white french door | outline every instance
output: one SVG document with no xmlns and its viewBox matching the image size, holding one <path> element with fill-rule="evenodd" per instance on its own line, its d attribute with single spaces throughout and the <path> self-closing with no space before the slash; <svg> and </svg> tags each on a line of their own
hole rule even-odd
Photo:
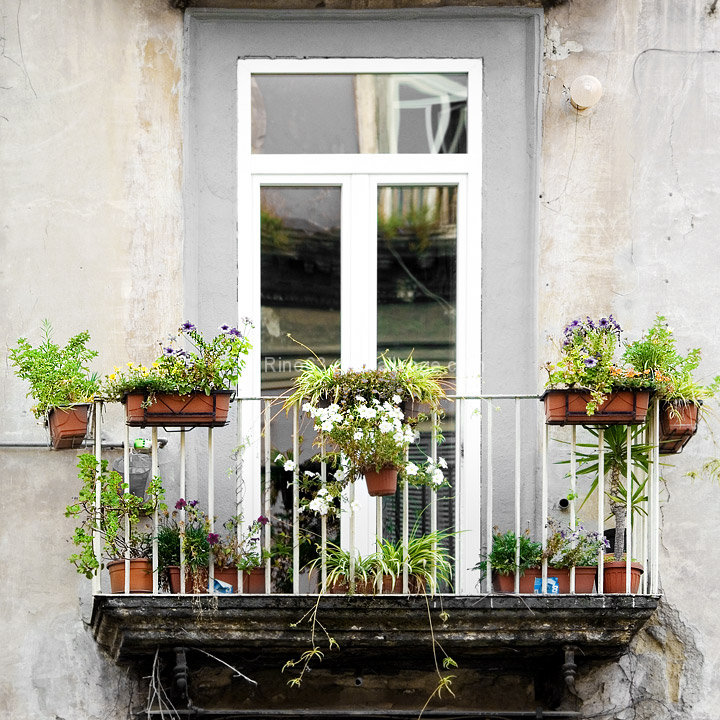
<svg viewBox="0 0 720 720">
<path fill-rule="evenodd" d="M 328 362 L 338 358 L 344 368 L 375 367 L 380 352 L 450 365 L 458 395 L 479 395 L 480 379 L 481 63 L 477 60 L 334 60 L 240 60 L 238 67 L 238 225 L 239 259 L 238 298 L 240 314 L 254 320 L 253 351 L 240 384 L 241 397 L 252 398 L 286 389 L 297 370 L 297 358 L 309 356 L 288 335 L 317 352 Z M 473 565 L 480 504 L 479 483 L 474 479 L 480 462 L 479 442 L 464 441 L 475 436 L 480 420 L 471 401 L 455 419 L 454 465 L 456 470 L 456 526 L 466 531 L 457 546 L 459 568 Z M 247 505 L 260 509 L 259 479 L 261 472 L 259 403 L 243 403 L 242 426 Z M 373 549 L 378 514 L 362 483 L 355 483 L 355 543 L 362 553 Z M 328 103 L 319 117 L 314 93 L 337 99 L 336 121 L 327 120 L 336 110 Z M 289 96 L 302 106 L 305 96 L 312 100 L 309 111 L 286 104 L 287 120 L 279 109 Z"/>
</svg>

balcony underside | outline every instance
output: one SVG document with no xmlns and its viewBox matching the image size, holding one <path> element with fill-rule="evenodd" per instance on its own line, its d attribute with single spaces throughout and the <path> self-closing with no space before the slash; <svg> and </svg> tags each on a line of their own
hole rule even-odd
<svg viewBox="0 0 720 720">
<path fill-rule="evenodd" d="M 605 659 L 620 656 L 658 605 L 657 596 L 604 595 L 522 596 L 491 595 L 487 596 L 448 596 L 428 598 L 434 635 L 447 654 L 459 661 L 483 663 L 556 657 L 566 646 L 575 646 L 582 660 Z M 91 627 L 96 639 L 116 661 L 124 661 L 179 647 L 199 648 L 212 653 L 255 656 L 267 665 L 280 663 L 310 648 L 310 625 L 308 621 L 293 627 L 315 604 L 318 597 L 285 595 L 181 596 L 100 595 L 95 597 Z M 325 596 L 320 599 L 317 617 L 341 648 L 326 654 L 323 665 L 350 666 L 360 660 L 372 659 L 409 668 L 419 659 L 428 660 L 426 651 L 430 644 L 428 613 L 425 596 Z M 318 627 L 318 646 L 327 645 Z"/>
</svg>

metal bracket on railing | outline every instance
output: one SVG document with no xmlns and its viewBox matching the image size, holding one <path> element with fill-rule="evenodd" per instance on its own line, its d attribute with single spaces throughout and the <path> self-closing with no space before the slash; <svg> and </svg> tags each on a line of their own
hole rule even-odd
<svg viewBox="0 0 720 720">
<path fill-rule="evenodd" d="M 563 678 L 568 691 L 573 695 L 577 697 L 579 696 L 575 687 L 575 681 L 577 674 L 577 665 L 575 661 L 575 654 L 578 649 L 576 646 L 568 645 L 563 647 L 565 655 L 565 661 L 562 667 Z"/>
</svg>

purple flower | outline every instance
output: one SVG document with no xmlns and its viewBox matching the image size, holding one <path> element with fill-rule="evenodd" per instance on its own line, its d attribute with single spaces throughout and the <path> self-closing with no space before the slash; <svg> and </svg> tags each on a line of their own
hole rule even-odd
<svg viewBox="0 0 720 720">
<path fill-rule="evenodd" d="M 222 324 L 224 325 L 219 326 L 219 330 L 224 333 L 226 333 L 230 330 L 230 326 L 226 324 Z"/>
<path fill-rule="evenodd" d="M 595 367 L 597 366 L 598 362 L 597 358 L 593 356 L 589 356 L 584 359 L 584 363 L 586 367 L 590 368 Z"/>
<path fill-rule="evenodd" d="M 188 332 L 196 330 L 196 326 L 188 321 L 187 321 L 181 325 L 180 330 L 184 332 Z"/>
<path fill-rule="evenodd" d="M 199 502 L 198 500 L 192 500 L 187 503 L 188 506 L 193 508 L 197 506 Z"/>
<path fill-rule="evenodd" d="M 243 336 L 241 332 L 236 328 L 232 328 L 228 331 L 228 335 L 233 337 L 242 338 Z"/>
<path fill-rule="evenodd" d="M 592 319 L 588 316 L 587 315 L 586 320 L 587 329 L 592 330 L 596 329 L 596 327 Z"/>
<path fill-rule="evenodd" d="M 216 545 L 219 541 L 219 534 L 215 533 L 209 533 L 207 537 L 208 545 L 212 546 Z"/>
<path fill-rule="evenodd" d="M 186 501 L 182 498 L 180 498 L 176 503 L 174 508 L 179 510 L 185 508 L 186 504 L 187 505 Z"/>
<path fill-rule="evenodd" d="M 261 514 L 258 518 L 258 522 L 262 525 L 266 525 L 269 521 L 270 520 L 266 517 L 262 515 Z"/>
<path fill-rule="evenodd" d="M 172 347 L 164 347 L 163 350 L 164 355 L 168 355 L 169 356 L 173 355 L 175 351 L 174 351 Z"/>
<path fill-rule="evenodd" d="M 599 320 L 598 327 L 601 330 L 606 330 L 611 329 L 612 326 L 610 320 L 604 317 Z"/>
</svg>

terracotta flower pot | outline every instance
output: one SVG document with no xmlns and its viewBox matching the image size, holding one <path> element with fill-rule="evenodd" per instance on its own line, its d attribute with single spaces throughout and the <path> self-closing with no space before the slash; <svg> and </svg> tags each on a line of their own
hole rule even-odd
<svg viewBox="0 0 720 720">
<path fill-rule="evenodd" d="M 147 407 L 142 406 L 147 399 L 147 395 L 143 393 L 129 393 L 122 399 L 126 406 L 126 425 L 136 427 L 217 427 L 226 425 L 232 391 L 218 391 L 209 395 L 202 393 L 193 393 L 189 395 L 165 394 L 160 393 L 156 394 L 153 402 Z"/>
<path fill-rule="evenodd" d="M 374 497 L 391 495 L 395 494 L 397 487 L 397 480 L 398 470 L 394 467 L 383 467 L 380 471 L 368 470 L 364 472 L 369 495 Z"/>
<path fill-rule="evenodd" d="M 48 415 L 48 421 L 53 449 L 66 449 L 79 447 L 86 436 L 90 404 L 78 404 L 68 408 L 53 408 Z"/>
<path fill-rule="evenodd" d="M 185 594 L 207 594 L 209 579 L 207 568 L 201 568 L 193 572 L 186 566 L 185 571 Z M 264 568 L 255 568 L 249 572 L 243 573 L 243 588 L 245 594 L 265 594 L 265 573 Z M 214 569 L 214 578 L 232 586 L 233 593 L 237 593 L 237 569 L 232 567 L 220 567 L 216 565 Z M 179 594 L 181 590 L 180 585 L 180 566 L 168 566 L 171 593 Z"/>
<path fill-rule="evenodd" d="M 248 571 L 243 571 L 243 592 L 246 594 L 265 594 L 265 571 L 264 567 L 258 567 Z M 215 579 L 225 582 L 231 585 L 233 589 L 233 593 L 237 593 L 238 584 L 237 579 L 238 575 L 236 567 L 227 567 L 221 568 L 215 565 L 214 574 Z"/>
<path fill-rule="evenodd" d="M 603 593 L 623 594 L 626 593 L 626 561 L 621 561 L 605 562 L 604 566 Z M 631 584 L 630 593 L 636 594 L 639 588 L 640 578 L 644 571 L 642 564 L 636 562 L 632 562 L 631 567 Z"/>
<path fill-rule="evenodd" d="M 383 575 L 382 594 L 402 594 L 403 581 L 401 577 L 396 578 L 394 583 L 390 575 Z M 377 586 L 375 578 L 369 578 L 367 581 L 357 580 L 355 586 L 355 594 L 377 594 Z M 408 593 L 415 594 L 422 592 L 423 584 L 419 578 L 411 575 L 408 579 Z M 335 583 L 327 589 L 330 594 L 349 594 L 349 583 L 345 581 Z"/>
<path fill-rule="evenodd" d="M 625 425 L 642 424 L 646 418 L 650 400 L 650 390 L 623 390 L 611 392 L 606 401 L 600 404 L 593 415 L 587 415 L 587 405 L 591 398 L 589 391 L 566 389 L 553 389 L 545 391 L 541 398 L 545 404 L 546 425 L 602 425 L 621 424 Z"/>
<path fill-rule="evenodd" d="M 153 589 L 153 582 L 152 561 L 148 558 L 135 558 L 130 559 L 129 588 L 130 593 L 151 593 Z M 125 593 L 125 559 L 117 559 L 107 563 L 110 578 L 111 590 L 112 593 Z"/>
<path fill-rule="evenodd" d="M 208 570 L 206 566 L 193 571 L 187 565 L 185 568 L 185 594 L 208 594 Z M 167 568 L 169 576 L 170 589 L 173 594 L 179 594 L 181 591 L 180 574 L 180 566 L 170 566 Z"/>
<path fill-rule="evenodd" d="M 591 594 L 595 583 L 597 572 L 597 566 L 577 566 L 575 569 L 575 594 Z"/>
<path fill-rule="evenodd" d="M 670 402 L 662 402 L 660 406 L 660 423 L 659 450 L 661 454 L 676 454 L 681 452 L 684 447 L 697 431 L 698 423 L 698 405 L 694 403 Z"/>
<path fill-rule="evenodd" d="M 541 568 L 530 568 L 523 573 L 520 577 L 519 588 L 519 592 L 523 594 L 534 594 L 535 579 L 541 577 L 542 573 Z M 513 573 L 506 575 L 493 572 L 493 586 L 496 592 L 509 593 L 513 593 L 515 585 L 515 577 Z"/>
</svg>

